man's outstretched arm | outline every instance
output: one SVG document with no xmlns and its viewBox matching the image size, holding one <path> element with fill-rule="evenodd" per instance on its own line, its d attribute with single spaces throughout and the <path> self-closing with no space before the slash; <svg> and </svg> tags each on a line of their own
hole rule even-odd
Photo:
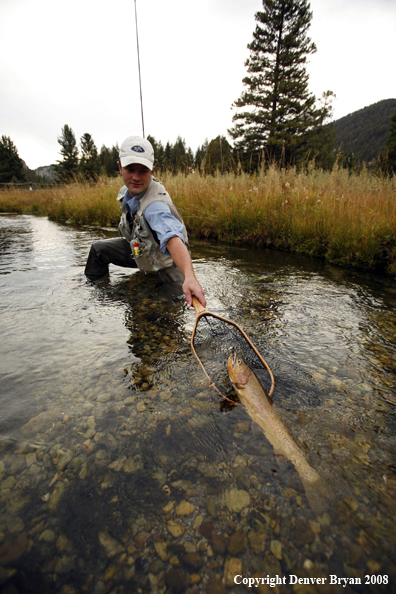
<svg viewBox="0 0 396 594">
<path fill-rule="evenodd" d="M 205 308 L 206 306 L 206 301 L 204 296 L 204 292 L 196 277 L 194 272 L 190 254 L 186 246 L 180 238 L 181 237 L 172 237 L 166 244 L 167 249 L 171 255 L 174 262 L 184 277 L 182 288 L 185 295 L 188 307 L 191 307 L 192 303 L 192 296 L 194 295 Z"/>
</svg>

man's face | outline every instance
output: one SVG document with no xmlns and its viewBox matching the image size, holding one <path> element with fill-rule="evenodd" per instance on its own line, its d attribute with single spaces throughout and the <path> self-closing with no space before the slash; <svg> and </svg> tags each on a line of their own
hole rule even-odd
<svg viewBox="0 0 396 594">
<path fill-rule="evenodd" d="M 119 167 L 124 183 L 127 187 L 131 197 L 135 196 L 146 190 L 150 183 L 152 173 L 150 169 L 143 165 L 139 164 L 131 164 L 126 167 L 121 167 L 119 162 Z"/>
</svg>

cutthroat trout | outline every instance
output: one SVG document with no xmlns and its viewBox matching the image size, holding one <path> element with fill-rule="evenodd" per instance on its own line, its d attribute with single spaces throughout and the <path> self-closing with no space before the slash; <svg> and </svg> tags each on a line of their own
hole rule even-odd
<svg viewBox="0 0 396 594">
<path fill-rule="evenodd" d="M 323 511 L 328 506 L 329 491 L 319 475 L 308 463 L 304 455 L 277 414 L 274 406 L 255 374 L 244 362 L 234 349 L 228 360 L 229 377 L 242 403 L 253 421 L 260 426 L 268 440 L 274 448 L 276 454 L 280 454 L 287 458 L 294 466 L 299 474 L 304 486 L 308 500 L 312 508 L 317 512 Z"/>
</svg>

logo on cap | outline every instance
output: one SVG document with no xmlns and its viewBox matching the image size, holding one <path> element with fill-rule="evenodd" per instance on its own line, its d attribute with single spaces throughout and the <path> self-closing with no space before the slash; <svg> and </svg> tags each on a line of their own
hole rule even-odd
<svg viewBox="0 0 396 594">
<path fill-rule="evenodd" d="M 141 153 L 145 152 L 144 148 L 138 145 L 134 146 L 133 147 L 132 145 L 131 150 L 136 152 Z"/>
</svg>

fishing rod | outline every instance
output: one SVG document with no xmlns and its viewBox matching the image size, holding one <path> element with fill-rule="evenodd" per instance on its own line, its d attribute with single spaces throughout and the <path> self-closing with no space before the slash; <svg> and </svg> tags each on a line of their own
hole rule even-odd
<svg viewBox="0 0 396 594">
<path fill-rule="evenodd" d="M 141 79 L 140 58 L 139 47 L 138 30 L 137 15 L 136 0 L 134 1 L 135 5 L 135 20 L 136 30 L 137 50 L 138 64 L 139 78 L 140 94 L 141 110 L 142 126 L 143 134 L 143 138 L 145 138 L 144 121 L 143 110 L 142 89 Z"/>
</svg>

